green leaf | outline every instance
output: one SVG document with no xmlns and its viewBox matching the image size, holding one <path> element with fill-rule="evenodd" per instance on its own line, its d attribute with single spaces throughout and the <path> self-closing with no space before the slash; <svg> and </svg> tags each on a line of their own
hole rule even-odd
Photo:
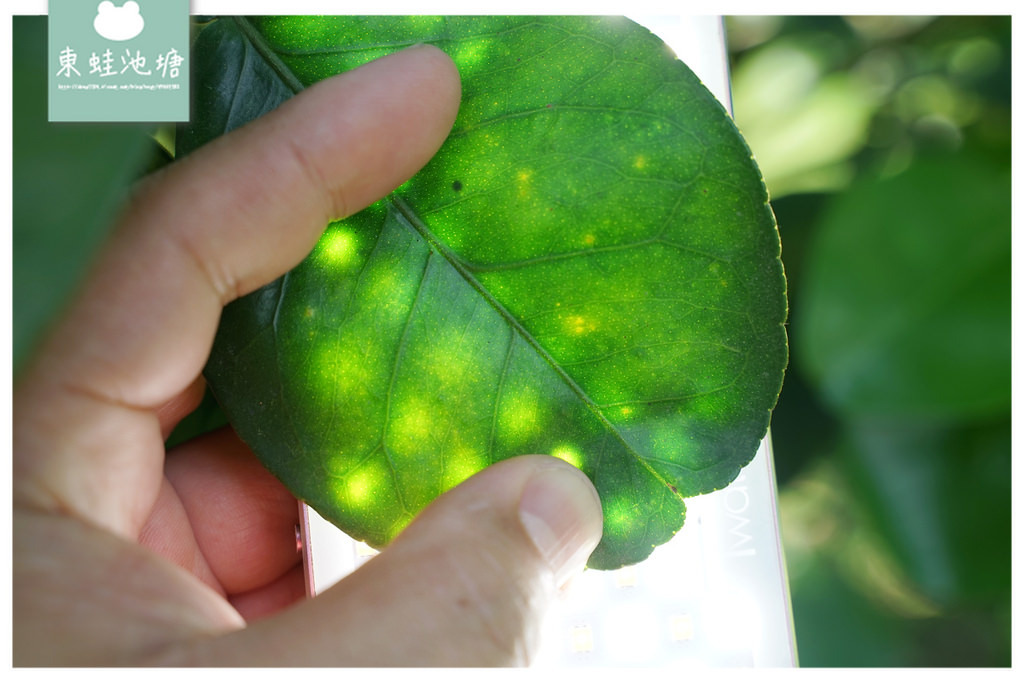
<svg viewBox="0 0 1024 683">
<path fill-rule="evenodd" d="M 605 510 L 605 536 L 589 565 L 605 569 L 641 560 L 683 525 L 686 497 L 722 488 L 752 457 L 768 425 L 786 361 L 785 288 L 774 221 L 752 156 L 722 107 L 652 34 L 625 20 L 584 18 L 466 17 L 286 17 L 221 22 L 200 34 L 196 62 L 211 55 L 228 64 L 201 64 L 199 89 L 213 95 L 197 110 L 200 121 L 226 121 L 228 113 L 266 102 L 264 79 L 275 73 L 282 84 L 313 82 L 414 43 L 434 43 L 455 59 L 463 79 L 463 101 L 453 132 L 434 160 L 389 198 L 329 228 L 313 254 L 288 275 L 226 309 L 207 371 L 211 386 L 239 434 L 295 493 L 346 531 L 375 545 L 385 544 L 435 497 L 496 460 L 524 453 L 552 453 L 579 467 L 595 482 Z"/>
<path fill-rule="evenodd" d="M 912 582 L 931 599 L 946 606 L 974 602 L 1000 605 L 1009 600 L 1011 585 L 1011 468 L 1010 423 L 1008 418 L 981 425 L 961 426 L 912 422 L 890 418 L 862 419 L 852 424 L 843 458 L 853 474 L 856 495 L 871 523 L 877 529 Z"/>
<path fill-rule="evenodd" d="M 859 414 L 974 418 L 1004 414 L 1010 406 L 1010 170 L 965 154 L 925 158 L 900 175 L 887 180 L 864 179 L 833 200 L 808 259 L 798 328 L 803 360 L 829 400 L 845 412 Z"/>
</svg>

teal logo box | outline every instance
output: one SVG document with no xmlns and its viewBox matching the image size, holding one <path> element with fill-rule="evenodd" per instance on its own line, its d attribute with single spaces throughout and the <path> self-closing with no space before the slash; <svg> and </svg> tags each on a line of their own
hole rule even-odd
<svg viewBox="0 0 1024 683">
<path fill-rule="evenodd" d="M 180 122 L 189 120 L 189 0 L 48 0 L 48 119 L 53 122 Z"/>
</svg>

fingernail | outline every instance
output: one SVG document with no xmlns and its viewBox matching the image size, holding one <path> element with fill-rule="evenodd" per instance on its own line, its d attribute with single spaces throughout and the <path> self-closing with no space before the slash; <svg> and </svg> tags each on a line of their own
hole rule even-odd
<svg viewBox="0 0 1024 683">
<path fill-rule="evenodd" d="M 559 587 L 582 570 L 587 560 L 599 541 L 602 533 L 603 517 L 599 498 L 593 486 L 582 472 L 568 466 L 554 466 L 538 471 L 526 484 L 519 506 L 520 520 L 529 537 L 549 564 Z"/>
</svg>

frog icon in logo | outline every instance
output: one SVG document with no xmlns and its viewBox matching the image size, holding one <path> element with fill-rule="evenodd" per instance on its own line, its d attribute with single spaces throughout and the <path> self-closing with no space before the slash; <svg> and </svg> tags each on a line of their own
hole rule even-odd
<svg viewBox="0 0 1024 683">
<path fill-rule="evenodd" d="M 98 5 L 97 14 L 93 22 L 93 27 L 100 36 L 113 41 L 126 41 L 138 36 L 142 31 L 145 23 L 140 11 L 138 3 L 132 0 L 127 1 L 120 7 L 115 6 L 110 0 L 105 0 Z"/>
</svg>

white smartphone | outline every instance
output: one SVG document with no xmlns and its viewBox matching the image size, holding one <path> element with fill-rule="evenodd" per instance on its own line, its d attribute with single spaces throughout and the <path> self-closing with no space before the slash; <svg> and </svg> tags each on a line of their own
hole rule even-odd
<svg viewBox="0 0 1024 683">
<path fill-rule="evenodd" d="M 796 666 L 797 658 L 787 579 L 780 541 L 770 438 L 766 437 L 753 460 L 732 484 L 722 490 L 688 500 L 687 522 L 671 541 L 659 547 L 646 561 L 614 571 L 587 571 L 575 579 L 564 600 L 554 607 L 544 626 L 535 666 L 673 665 L 781 667 Z M 377 553 L 343 533 L 302 503 L 300 519 L 307 590 L 312 597 L 325 590 Z"/>
</svg>

